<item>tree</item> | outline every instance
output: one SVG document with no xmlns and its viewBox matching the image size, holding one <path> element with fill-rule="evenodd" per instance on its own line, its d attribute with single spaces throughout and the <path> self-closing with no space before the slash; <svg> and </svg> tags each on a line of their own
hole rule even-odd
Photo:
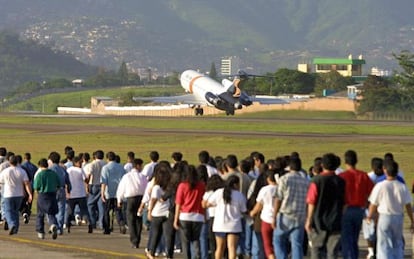
<svg viewBox="0 0 414 259">
<path fill-rule="evenodd" d="M 216 63 L 212 62 L 210 70 L 209 77 L 211 77 L 213 79 L 217 80 L 217 73 L 216 69 L 215 64 Z"/>
<path fill-rule="evenodd" d="M 125 62 L 122 62 L 122 63 L 118 71 L 118 75 L 120 83 L 124 86 L 128 84 L 129 80 L 128 71 L 127 66 Z"/>
<path fill-rule="evenodd" d="M 390 81 L 385 78 L 373 76 L 368 77 L 364 84 L 364 90 L 362 94 L 363 98 L 360 103 L 358 110 L 360 113 L 373 112 L 410 112 L 414 111 L 414 54 L 412 54 L 408 51 L 403 51 L 398 55 L 393 54 L 403 71 L 397 73 Z"/>
<path fill-rule="evenodd" d="M 348 78 L 344 77 L 336 71 L 331 71 L 327 73 L 320 73 L 316 75 L 315 87 L 314 91 L 317 96 L 322 96 L 324 90 L 331 90 L 335 92 L 344 91 L 348 90 L 345 86 L 350 85 L 355 83 L 352 78 L 348 77 Z"/>
<path fill-rule="evenodd" d="M 413 54 L 407 50 L 402 50 L 399 55 L 393 54 L 394 58 L 396 58 L 399 64 L 399 65 L 403 70 L 402 72 L 396 73 L 395 79 L 398 84 L 403 88 L 414 88 L 414 54 Z"/>
<path fill-rule="evenodd" d="M 275 89 L 273 90 L 275 94 L 293 94 L 291 93 L 300 94 L 308 94 L 314 91 L 315 81 L 313 75 L 295 70 L 283 68 L 280 69 L 274 74 L 275 78 Z"/>
</svg>

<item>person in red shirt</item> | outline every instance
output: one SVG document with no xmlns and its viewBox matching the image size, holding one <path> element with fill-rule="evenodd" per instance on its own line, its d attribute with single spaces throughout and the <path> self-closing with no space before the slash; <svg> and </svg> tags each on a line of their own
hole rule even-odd
<svg viewBox="0 0 414 259">
<path fill-rule="evenodd" d="M 176 206 L 174 221 L 174 228 L 178 230 L 181 228 L 181 238 L 183 253 L 186 258 L 200 258 L 200 244 L 199 239 L 201 232 L 202 225 L 205 219 L 205 215 L 204 208 L 202 208 L 202 198 L 205 192 L 205 184 L 199 180 L 195 166 L 190 165 L 190 166 L 184 168 L 184 181 L 179 184 L 177 189 L 175 202 Z M 191 255 L 190 245 L 194 246 L 195 255 Z"/>
<path fill-rule="evenodd" d="M 344 258 L 348 258 L 357 259 L 359 254 L 358 245 L 358 239 L 366 209 L 368 205 L 368 198 L 374 186 L 374 184 L 366 172 L 356 169 L 357 159 L 357 153 L 351 149 L 345 152 L 345 164 L 346 170 L 342 173 L 339 176 L 345 180 L 345 204 L 346 206 L 342 220 L 341 242 L 342 248 L 342 253 Z"/>
</svg>

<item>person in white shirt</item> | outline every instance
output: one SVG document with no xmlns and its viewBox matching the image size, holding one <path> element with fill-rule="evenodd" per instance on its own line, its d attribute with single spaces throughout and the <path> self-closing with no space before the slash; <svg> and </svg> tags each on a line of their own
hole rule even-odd
<svg viewBox="0 0 414 259">
<path fill-rule="evenodd" d="M 142 159 L 137 158 L 132 161 L 133 167 L 131 171 L 123 176 L 118 186 L 116 195 L 117 199 L 118 207 L 121 207 L 124 200 L 126 199 L 127 205 L 127 218 L 128 226 L 130 237 L 130 241 L 134 249 L 139 247 L 142 229 L 142 217 L 137 215 L 138 208 L 141 202 L 146 188 L 148 183 L 147 178 L 141 173 L 142 169 L 143 161 Z"/>
<path fill-rule="evenodd" d="M 101 197 L 101 186 L 100 181 L 102 168 L 107 163 L 103 160 L 104 158 L 104 153 L 102 150 L 98 150 L 93 153 L 94 160 L 89 166 L 84 169 L 89 182 L 88 189 L 89 193 L 88 198 L 88 203 L 87 201 L 88 206 L 89 214 L 91 218 L 91 221 L 93 228 L 97 228 L 97 227 L 102 229 L 102 225 L 104 213 L 104 208 L 103 203 Z"/>
<path fill-rule="evenodd" d="M 243 215 L 246 211 L 246 199 L 243 194 L 239 190 L 240 180 L 238 176 L 232 175 L 226 180 L 225 187 L 217 190 L 214 193 L 208 200 L 207 207 L 215 206 L 215 215 L 213 225 L 213 231 L 216 237 L 216 245 L 215 258 L 222 258 L 226 247 L 228 248 L 228 257 L 232 259 L 236 258 L 236 250 L 239 236 L 243 229 L 242 222 Z"/>
<path fill-rule="evenodd" d="M 404 258 L 404 253 L 403 227 L 404 215 L 404 207 L 406 209 L 410 224 L 410 230 L 414 232 L 414 225 L 413 214 L 411 205 L 412 199 L 411 195 L 405 184 L 402 183 L 397 180 L 398 172 L 398 164 L 392 160 L 384 160 L 384 169 L 387 179 L 375 185 L 370 195 L 369 200 L 370 204 L 369 208 L 369 212 L 366 219 L 369 223 L 377 212 L 379 214 L 377 226 L 377 258 Z"/>
<path fill-rule="evenodd" d="M 142 174 L 146 176 L 148 181 L 150 181 L 152 178 L 155 166 L 157 165 L 159 158 L 159 153 L 156 151 L 152 151 L 151 150 L 150 155 L 151 162 L 145 165 L 142 171 Z"/>
<path fill-rule="evenodd" d="M 147 256 L 149 258 L 154 258 L 157 247 L 160 241 L 162 236 L 164 236 L 165 240 L 167 254 L 167 258 L 173 258 L 173 242 L 171 241 L 174 237 L 171 235 L 173 228 L 172 221 L 167 219 L 171 216 L 169 215 L 170 209 L 170 199 L 165 200 L 162 198 L 165 193 L 166 189 L 171 177 L 172 172 L 171 167 L 167 164 L 159 164 L 156 168 L 154 172 L 154 185 L 151 190 L 150 200 L 148 207 L 148 218 L 151 222 L 150 234 L 151 238 L 150 238 Z"/>
<path fill-rule="evenodd" d="M 215 207 L 209 207 L 208 209 L 207 206 L 209 198 L 214 194 L 214 192 L 217 190 L 224 187 L 224 180 L 217 174 L 212 176 L 207 180 L 205 195 L 204 193 L 202 203 L 203 208 L 207 208 L 206 215 L 206 218 L 208 226 L 209 249 L 211 251 L 215 251 L 216 249 L 216 245 L 214 233 L 212 230 L 213 223 L 214 221 L 215 211 Z"/>
<path fill-rule="evenodd" d="M 130 150 L 127 154 L 127 162 L 124 166 L 124 169 L 126 173 L 130 172 L 134 167 L 133 162 L 135 158 L 135 153 L 131 151 Z"/>
<path fill-rule="evenodd" d="M 270 259 L 275 258 L 275 255 L 272 242 L 273 233 L 272 222 L 273 224 L 274 204 L 274 198 L 277 188 L 273 170 L 264 172 L 267 185 L 261 188 L 257 196 L 256 200 L 256 204 L 254 208 L 250 212 L 250 217 L 255 218 L 256 214 L 260 213 L 261 225 L 261 234 L 266 257 Z"/>
<path fill-rule="evenodd" d="M 71 224 L 69 219 L 72 217 L 76 204 L 79 206 L 81 218 L 86 219 L 88 223 L 88 233 L 92 233 L 93 229 L 87 205 L 87 185 L 86 181 L 87 177 L 83 169 L 81 168 L 82 160 L 80 157 L 74 157 L 73 160 L 73 166 L 69 167 L 67 171 L 72 188 L 69 197 L 67 201 L 68 207 L 66 222 L 66 226 L 69 233 L 70 231 Z M 77 221 L 77 224 L 80 224 L 81 221 Z"/>
<path fill-rule="evenodd" d="M 19 226 L 19 211 L 24 195 L 24 188 L 28 195 L 28 201 L 31 202 L 32 200 L 32 194 L 29 179 L 26 173 L 22 168 L 18 166 L 18 161 L 15 155 L 11 155 L 9 159 L 10 166 L 3 170 L 0 174 L 0 183 L 3 184 L 3 192 L 4 214 L 10 229 L 9 235 L 17 234 Z"/>
<path fill-rule="evenodd" d="M 210 177 L 213 175 L 218 174 L 217 169 L 209 164 L 211 158 L 208 152 L 208 151 L 203 150 L 205 151 L 200 151 L 198 157 L 199 155 L 199 162 L 203 165 L 205 165 L 207 169 L 208 177 Z"/>
</svg>

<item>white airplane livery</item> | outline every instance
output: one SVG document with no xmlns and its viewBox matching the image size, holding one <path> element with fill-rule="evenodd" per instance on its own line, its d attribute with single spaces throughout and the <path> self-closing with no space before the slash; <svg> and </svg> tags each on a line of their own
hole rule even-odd
<svg viewBox="0 0 414 259">
<path fill-rule="evenodd" d="M 227 79 L 223 79 L 221 83 L 205 75 L 193 70 L 186 70 L 181 75 L 180 79 L 181 85 L 188 94 L 179 96 L 163 97 L 152 97 L 146 98 L 134 97 L 133 100 L 138 101 L 149 101 L 163 103 L 182 103 L 194 106 L 196 115 L 203 115 L 203 109 L 201 106 L 209 105 L 226 112 L 226 115 L 234 115 L 235 111 L 240 109 L 244 106 L 248 106 L 255 102 L 263 104 L 285 104 L 289 102 L 283 99 L 271 98 L 259 98 L 254 96 L 250 96 L 239 88 L 240 79 L 235 79 L 233 82 Z"/>
</svg>

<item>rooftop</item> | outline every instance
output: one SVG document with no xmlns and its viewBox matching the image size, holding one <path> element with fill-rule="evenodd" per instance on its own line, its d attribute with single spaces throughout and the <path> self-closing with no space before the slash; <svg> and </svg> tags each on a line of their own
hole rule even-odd
<svg viewBox="0 0 414 259">
<path fill-rule="evenodd" d="M 314 58 L 313 60 L 313 64 L 317 65 L 321 65 L 325 64 L 328 65 L 332 64 L 349 65 L 361 65 L 366 63 L 364 59 L 357 59 L 339 58 Z"/>
</svg>

